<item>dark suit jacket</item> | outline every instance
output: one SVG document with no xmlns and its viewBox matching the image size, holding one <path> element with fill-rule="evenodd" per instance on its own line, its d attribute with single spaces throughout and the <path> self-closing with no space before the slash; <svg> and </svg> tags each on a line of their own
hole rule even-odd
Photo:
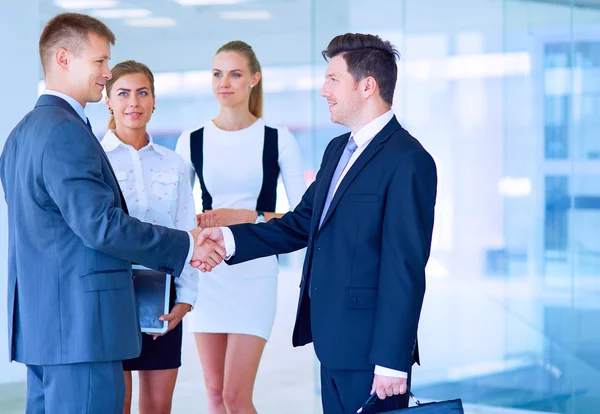
<svg viewBox="0 0 600 414">
<path fill-rule="evenodd" d="M 228 263 L 233 264 L 264 256 L 294 251 L 307 246 L 297 317 L 293 335 L 293 346 L 303 345 L 313 341 L 320 362 L 331 368 L 356 370 L 371 369 L 376 365 L 407 372 L 414 361 L 418 362 L 417 328 L 425 290 L 425 267 L 430 251 L 437 183 L 436 167 L 432 157 L 398 122 L 394 117 L 372 141 L 352 166 L 338 187 L 322 226 L 319 231 L 319 221 L 332 176 L 349 137 L 347 133 L 332 140 L 325 152 L 319 173 L 294 211 L 261 225 L 239 225 L 231 227 L 236 242 L 236 253 Z M 308 293 L 308 278 L 312 278 L 310 299 Z"/>
<path fill-rule="evenodd" d="M 63 99 L 48 95 L 42 95 L 33 111 L 26 115 L 9 136 L 0 159 L 0 174 L 8 207 L 9 242 L 8 285 L 8 324 L 10 359 L 32 365 L 48 365 L 121 360 L 137 357 L 141 349 L 141 338 L 132 283 L 131 261 L 178 276 L 182 271 L 189 249 L 189 237 L 186 232 L 150 225 L 129 216 L 124 212 L 120 191 L 108 160 L 95 136 L 71 106 Z"/>
</svg>

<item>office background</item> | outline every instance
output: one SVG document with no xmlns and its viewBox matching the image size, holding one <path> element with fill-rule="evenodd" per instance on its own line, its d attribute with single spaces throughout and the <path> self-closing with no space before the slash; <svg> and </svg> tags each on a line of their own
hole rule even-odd
<svg viewBox="0 0 600 414">
<path fill-rule="evenodd" d="M 366 0 L 1 0 L 0 9 L 1 66 L 0 147 L 13 126 L 32 107 L 43 84 L 36 43 L 44 23 L 56 13 L 75 10 L 95 15 L 107 23 L 118 37 L 110 65 L 130 58 L 146 63 L 156 74 L 157 108 L 149 128 L 158 142 L 173 149 L 181 130 L 200 125 L 218 113 L 211 91 L 210 64 L 216 50 L 227 41 L 240 38 L 253 46 L 263 66 L 266 122 L 291 128 L 301 146 L 307 181 L 313 178 L 328 140 L 346 129 L 331 123 L 325 100 L 318 95 L 326 65 L 319 53 L 335 35 L 347 32 L 376 33 L 395 44 L 401 53 L 400 71 L 393 109 L 401 122 L 432 153 L 438 166 L 439 185 L 432 255 L 427 270 L 427 288 L 419 335 L 423 365 L 414 369 L 413 390 L 423 400 L 463 397 L 471 412 L 492 413 L 505 412 L 600 413 L 600 88 L 600 0 Z M 260 412 L 319 412 L 314 359 L 310 348 L 295 350 L 289 345 L 302 253 L 283 258 L 277 321 L 257 380 L 256 405 Z M 204 412 L 202 376 L 191 337 L 184 347 L 184 364 L 175 395 L 174 412 Z M 22 412 L 25 372 L 22 366 L 7 363 L 6 319 L 0 316 L 0 413 Z M 7 235 L 6 206 L 0 202 L 0 308 L 5 316 Z M 88 105 L 87 111 L 97 135 L 102 137 L 109 116 L 105 104 Z M 287 209 L 284 191 L 280 191 L 279 211 Z"/>
</svg>

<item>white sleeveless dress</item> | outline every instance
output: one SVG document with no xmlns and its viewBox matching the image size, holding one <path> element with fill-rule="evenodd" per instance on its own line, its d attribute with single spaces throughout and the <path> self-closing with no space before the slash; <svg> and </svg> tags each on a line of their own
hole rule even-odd
<svg viewBox="0 0 600 414">
<path fill-rule="evenodd" d="M 278 262 L 274 255 L 231 266 L 223 262 L 209 273 L 200 273 L 198 295 L 195 308 L 188 316 L 187 323 L 189 332 L 247 334 L 269 339 L 276 311 Z M 265 122 L 259 118 L 252 126 L 239 131 L 224 131 L 217 128 L 211 120 L 203 126 L 203 171 L 195 172 L 190 149 L 190 136 L 195 130 L 184 131 L 179 139 L 176 150 L 187 162 L 192 182 L 201 174 L 207 190 L 212 197 L 212 209 L 225 208 L 256 210 L 257 203 L 263 180 L 263 151 L 265 131 Z M 285 128 L 278 128 L 278 162 L 291 210 L 299 203 L 306 188 L 299 148 L 292 134 Z"/>
</svg>

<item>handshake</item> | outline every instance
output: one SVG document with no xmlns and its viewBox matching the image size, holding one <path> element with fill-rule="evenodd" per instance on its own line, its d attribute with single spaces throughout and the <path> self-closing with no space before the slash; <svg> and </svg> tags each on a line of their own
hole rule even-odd
<svg viewBox="0 0 600 414">
<path fill-rule="evenodd" d="M 226 258 L 226 252 L 223 235 L 222 231 L 218 228 L 209 228 L 203 229 L 198 227 L 190 231 L 195 241 L 194 252 L 190 264 L 193 267 L 203 272 L 209 272 Z"/>
</svg>

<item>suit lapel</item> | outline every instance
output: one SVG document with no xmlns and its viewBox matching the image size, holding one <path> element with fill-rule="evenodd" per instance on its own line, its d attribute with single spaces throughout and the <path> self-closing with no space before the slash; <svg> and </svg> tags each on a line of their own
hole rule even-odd
<svg viewBox="0 0 600 414">
<path fill-rule="evenodd" d="M 316 231 L 318 226 L 329 188 L 333 175 L 338 164 L 347 142 L 350 135 L 349 133 L 344 135 L 345 139 L 341 139 L 338 147 L 333 150 L 333 154 L 323 168 L 321 181 L 318 188 L 316 188 L 314 205 L 312 217 L 311 230 Z"/>
<path fill-rule="evenodd" d="M 118 191 L 121 203 L 121 207 L 127 215 L 129 214 L 126 202 L 118 184 L 118 181 L 107 156 L 101 145 L 87 125 L 75 110 L 68 102 L 61 98 L 53 95 L 41 95 L 36 103 L 35 107 L 44 106 L 57 106 L 72 113 L 76 118 L 80 120 L 87 130 L 90 131 L 90 134 L 95 142 L 107 164 L 114 180 Z"/>
<path fill-rule="evenodd" d="M 360 172 L 369 162 L 383 147 L 385 143 L 393 133 L 399 129 L 400 125 L 394 116 L 373 139 L 350 168 L 338 186 L 322 224 L 321 228 L 324 226 L 333 213 L 341 198 L 352 182 Z M 334 170 L 341 155 L 337 157 Z M 329 177 L 329 181 L 330 183 L 333 173 Z"/>
<path fill-rule="evenodd" d="M 115 174 L 109 159 L 101 145 L 94 135 L 93 138 L 97 145 L 100 151 L 107 163 L 110 171 L 115 182 L 117 189 L 118 190 L 122 208 L 126 214 L 129 214 L 127 205 L 117 180 L 116 174 Z M 94 134 L 90 131 L 91 135 Z"/>
</svg>

